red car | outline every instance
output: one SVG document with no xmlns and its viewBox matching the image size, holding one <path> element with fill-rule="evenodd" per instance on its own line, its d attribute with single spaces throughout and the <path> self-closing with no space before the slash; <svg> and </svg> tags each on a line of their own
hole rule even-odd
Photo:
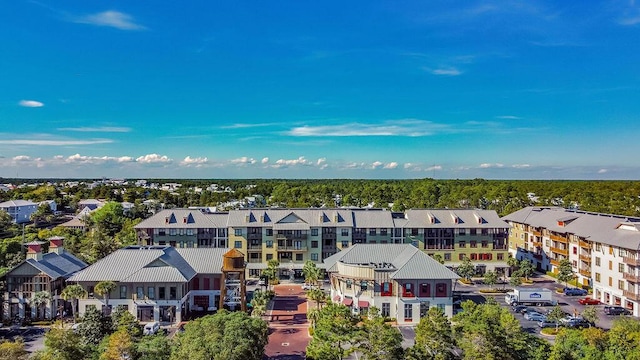
<svg viewBox="0 0 640 360">
<path fill-rule="evenodd" d="M 599 300 L 588 297 L 581 299 L 579 301 L 580 304 L 585 305 L 596 305 L 600 304 L 600 302 Z"/>
</svg>

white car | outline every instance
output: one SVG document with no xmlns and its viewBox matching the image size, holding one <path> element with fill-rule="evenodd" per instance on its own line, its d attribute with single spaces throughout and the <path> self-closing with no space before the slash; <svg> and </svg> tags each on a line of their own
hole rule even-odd
<svg viewBox="0 0 640 360">
<path fill-rule="evenodd" d="M 147 323 L 144 327 L 143 331 L 143 335 L 152 335 L 156 334 L 159 330 L 160 326 L 160 323 L 158 322 L 150 322 L 152 323 Z"/>
<path fill-rule="evenodd" d="M 306 283 L 302 285 L 302 289 L 305 290 L 309 290 L 313 289 L 313 286 L 310 284 L 309 284 Z"/>
</svg>

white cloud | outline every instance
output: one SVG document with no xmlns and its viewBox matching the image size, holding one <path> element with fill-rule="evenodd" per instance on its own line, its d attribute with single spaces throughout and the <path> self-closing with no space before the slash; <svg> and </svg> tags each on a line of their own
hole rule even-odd
<svg viewBox="0 0 640 360">
<path fill-rule="evenodd" d="M 44 105 L 44 103 L 38 101 L 32 100 L 21 100 L 18 104 L 23 107 L 28 107 L 32 108 L 43 107 Z"/>
<path fill-rule="evenodd" d="M 407 136 L 411 137 L 432 135 L 437 132 L 445 131 L 449 129 L 450 125 L 438 124 L 430 121 L 415 119 L 400 119 L 398 120 L 390 120 L 377 124 L 354 123 L 334 125 L 306 126 L 296 127 L 287 132 L 288 135 L 295 136 L 332 136 L 336 137 L 349 136 Z"/>
<path fill-rule="evenodd" d="M 442 166 L 440 165 L 436 165 L 429 167 L 425 169 L 425 171 L 429 171 L 442 170 Z"/>
<path fill-rule="evenodd" d="M 231 163 L 241 165 L 246 165 L 250 164 L 252 165 L 257 163 L 257 160 L 247 157 L 241 157 L 239 158 L 230 160 Z"/>
<path fill-rule="evenodd" d="M 431 69 L 430 71 L 433 75 L 448 76 L 458 76 L 462 74 L 462 71 L 454 67 L 447 67 L 445 68 Z"/>
<path fill-rule="evenodd" d="M 153 153 L 155 154 L 149 154 L 136 158 L 136 162 L 141 163 L 149 164 L 152 163 L 169 163 L 174 161 L 165 155 L 160 155 Z"/>
<path fill-rule="evenodd" d="M 515 164 L 511 166 L 514 168 L 528 168 L 532 166 L 529 164 Z"/>
<path fill-rule="evenodd" d="M 29 156 L 23 155 L 19 155 L 12 158 L 13 161 L 27 161 L 31 160 L 31 157 Z"/>
<path fill-rule="evenodd" d="M 495 117 L 499 119 L 512 120 L 518 120 L 523 118 L 517 116 L 511 115 L 503 115 L 501 116 L 497 116 Z"/>
<path fill-rule="evenodd" d="M 124 127 L 68 127 L 64 128 L 58 128 L 59 131 L 64 131 L 85 132 L 114 132 L 121 133 L 130 132 L 132 128 Z"/>
<path fill-rule="evenodd" d="M 66 158 L 65 162 L 72 163 L 84 163 L 99 164 L 107 162 L 123 163 L 132 162 L 133 158 L 129 156 L 116 157 L 108 156 L 96 157 L 98 156 L 84 156 L 77 153 Z M 58 157 L 54 157 L 54 159 L 61 159 Z"/>
<path fill-rule="evenodd" d="M 304 156 L 300 156 L 299 158 L 295 159 L 280 159 L 275 162 L 275 163 L 276 164 L 271 167 L 280 168 L 294 166 L 302 165 L 305 166 L 313 165 L 314 164 L 310 161 L 304 158 Z"/>
<path fill-rule="evenodd" d="M 280 125 L 276 123 L 237 123 L 231 125 L 223 126 L 220 128 L 227 129 L 242 129 L 246 128 L 263 127 L 267 127 L 269 126 Z"/>
<path fill-rule="evenodd" d="M 194 165 L 197 167 L 207 163 L 209 158 L 205 157 L 198 157 L 192 158 L 189 156 L 187 156 L 179 163 L 184 166 L 189 166 Z"/>
<path fill-rule="evenodd" d="M 479 165 L 480 168 L 502 168 L 504 165 L 500 163 L 484 163 Z"/>
<path fill-rule="evenodd" d="M 608 170 L 603 168 L 603 169 L 598 170 L 597 174 L 598 173 L 599 174 L 603 174 L 608 172 Z"/>
<path fill-rule="evenodd" d="M 264 157 L 261 161 L 262 164 L 267 164 L 269 161 L 269 157 Z"/>
<path fill-rule="evenodd" d="M 143 30 L 147 28 L 136 23 L 131 15 L 116 11 L 111 10 L 75 18 L 73 22 L 87 24 L 98 26 L 103 26 L 116 28 L 122 30 Z"/>
<path fill-rule="evenodd" d="M 81 140 L 54 140 L 32 139 L 14 139 L 12 140 L 0 140 L 0 144 L 15 145 L 22 145 L 45 146 L 61 146 L 84 145 L 103 144 L 107 143 L 111 143 L 114 141 L 110 139 L 103 139 Z"/>
<path fill-rule="evenodd" d="M 372 163 L 371 166 L 372 169 L 376 169 L 382 166 L 383 165 L 385 164 L 379 161 L 376 161 Z"/>
<path fill-rule="evenodd" d="M 398 163 L 396 162 L 392 162 L 385 164 L 383 168 L 386 169 L 396 169 L 398 167 Z"/>
</svg>

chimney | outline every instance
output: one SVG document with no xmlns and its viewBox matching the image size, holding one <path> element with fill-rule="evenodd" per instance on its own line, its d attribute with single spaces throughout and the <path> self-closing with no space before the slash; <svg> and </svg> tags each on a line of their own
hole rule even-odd
<svg viewBox="0 0 640 360">
<path fill-rule="evenodd" d="M 64 238 L 56 236 L 57 237 L 52 237 L 48 239 L 50 243 L 49 248 L 49 253 L 55 253 L 59 255 L 61 255 L 64 251 L 63 242 Z"/>
<path fill-rule="evenodd" d="M 26 259 L 33 259 L 37 261 L 43 260 L 42 259 L 42 253 L 41 244 L 38 242 L 34 241 L 32 242 L 26 244 L 26 245 L 28 249 L 27 250 Z"/>
</svg>

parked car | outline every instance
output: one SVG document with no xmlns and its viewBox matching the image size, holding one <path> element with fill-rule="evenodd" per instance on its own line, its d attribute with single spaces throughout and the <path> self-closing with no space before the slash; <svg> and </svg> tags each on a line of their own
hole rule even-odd
<svg viewBox="0 0 640 360">
<path fill-rule="evenodd" d="M 605 306 L 604 309 L 604 313 L 608 315 L 629 315 L 630 311 L 620 306 Z"/>
<path fill-rule="evenodd" d="M 585 296 L 589 293 L 586 290 L 578 288 L 570 288 L 566 287 L 568 288 L 564 288 L 564 294 L 568 296 Z"/>
<path fill-rule="evenodd" d="M 524 314 L 524 318 L 527 320 L 534 321 L 541 321 L 546 320 L 546 316 L 538 312 L 534 311 L 529 311 Z"/>
<path fill-rule="evenodd" d="M 302 286 L 302 290 L 309 290 L 313 289 L 313 286 L 311 284 L 305 283 Z"/>
<path fill-rule="evenodd" d="M 73 332 L 77 332 L 78 331 L 81 324 L 82 323 L 76 323 L 72 325 L 71 328 Z"/>
<path fill-rule="evenodd" d="M 160 327 L 160 323 L 158 322 L 150 322 L 152 323 L 147 323 L 144 327 L 143 331 L 143 335 L 153 335 L 157 333 L 159 331 Z"/>
<path fill-rule="evenodd" d="M 512 308 L 515 313 L 524 313 L 530 310 L 532 310 L 528 307 L 523 305 L 519 305 L 512 307 Z"/>
<path fill-rule="evenodd" d="M 541 328 L 555 327 L 559 325 L 559 323 L 553 321 L 547 320 L 545 317 L 545 319 L 538 322 L 538 326 Z"/>
<path fill-rule="evenodd" d="M 265 286 L 266 284 L 265 279 L 261 278 L 258 282 L 258 285 L 261 286 Z"/>
<path fill-rule="evenodd" d="M 600 302 L 599 300 L 588 297 L 581 299 L 578 302 L 583 305 L 596 305 L 600 304 Z"/>
<path fill-rule="evenodd" d="M 584 319 L 580 318 L 573 318 L 564 322 L 564 326 L 565 326 L 569 328 L 580 328 L 591 327 L 593 324 Z"/>
</svg>

